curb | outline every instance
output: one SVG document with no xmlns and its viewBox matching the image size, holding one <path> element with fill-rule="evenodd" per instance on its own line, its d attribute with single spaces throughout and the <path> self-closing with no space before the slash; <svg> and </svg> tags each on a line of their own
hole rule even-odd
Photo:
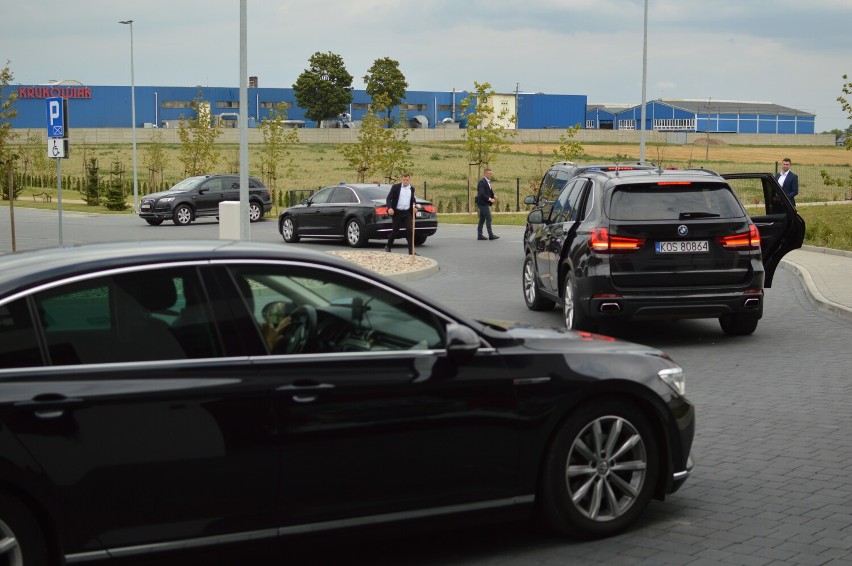
<svg viewBox="0 0 852 566">
<path fill-rule="evenodd" d="M 434 260 L 430 258 L 426 258 L 430 261 L 430 265 L 415 270 L 391 274 L 385 276 L 393 280 L 403 282 L 418 280 L 429 276 L 439 271 L 439 264 Z"/>
<path fill-rule="evenodd" d="M 852 321 L 852 308 L 832 301 L 826 298 L 820 291 L 807 268 L 791 259 L 783 258 L 779 265 L 783 268 L 794 273 L 801 280 L 807 297 L 817 310 L 837 317 L 848 321 Z M 801 249 L 805 251 L 848 257 L 852 257 L 852 252 L 804 245 Z"/>
</svg>

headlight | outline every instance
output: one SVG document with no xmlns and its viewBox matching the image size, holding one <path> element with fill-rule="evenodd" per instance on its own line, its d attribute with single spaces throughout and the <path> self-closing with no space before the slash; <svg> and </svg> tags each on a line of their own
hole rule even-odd
<svg viewBox="0 0 852 566">
<path fill-rule="evenodd" d="M 163 197 L 158 200 L 158 202 L 169 202 L 173 201 L 175 197 Z"/>
<path fill-rule="evenodd" d="M 658 376 L 670 387 L 677 393 L 683 397 L 685 394 L 685 379 L 683 369 L 679 367 L 674 367 L 661 370 L 658 372 Z"/>
</svg>

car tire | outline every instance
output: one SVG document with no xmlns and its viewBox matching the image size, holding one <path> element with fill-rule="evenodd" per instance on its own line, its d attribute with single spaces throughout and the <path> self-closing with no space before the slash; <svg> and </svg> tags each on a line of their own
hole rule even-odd
<svg viewBox="0 0 852 566">
<path fill-rule="evenodd" d="M 45 537 L 39 524 L 32 512 L 18 499 L 5 492 L 0 491 L 0 543 L 16 541 L 16 544 L 0 544 L 0 563 L 4 564 L 34 566 L 47 566 L 50 561 Z"/>
<path fill-rule="evenodd" d="M 193 220 L 193 212 L 191 207 L 185 204 L 183 204 L 178 206 L 175 210 L 173 214 L 173 220 L 174 224 L 181 226 L 185 226 L 190 224 Z"/>
<path fill-rule="evenodd" d="M 357 218 L 351 218 L 346 223 L 344 237 L 347 243 L 351 247 L 356 248 L 365 247 L 367 240 L 364 230 L 363 225 Z"/>
<path fill-rule="evenodd" d="M 263 217 L 263 210 L 262 206 L 255 202 L 249 202 L 249 219 L 252 223 L 260 221 Z"/>
<path fill-rule="evenodd" d="M 531 254 L 527 254 L 524 263 L 522 277 L 523 293 L 526 305 L 530 310 L 539 311 L 544 311 L 552 309 L 556 302 L 541 297 L 536 281 L 535 268 L 533 264 L 533 259 Z"/>
<path fill-rule="evenodd" d="M 641 410 L 626 400 L 601 400 L 585 403 L 561 425 L 552 442 L 544 464 L 537 503 L 540 516 L 550 528 L 560 533 L 583 539 L 591 539 L 607 537 L 621 532 L 634 522 L 648 505 L 655 489 L 660 469 L 657 439 L 649 422 Z"/>
<path fill-rule="evenodd" d="M 145 218 L 146 222 L 150 225 L 154 226 L 158 226 L 162 224 L 163 223 L 163 219 L 153 218 Z"/>
<path fill-rule="evenodd" d="M 722 330 L 726 335 L 737 336 L 743 336 L 752 334 L 756 330 L 759 320 L 759 316 L 749 313 L 739 313 L 737 314 L 727 314 L 720 317 L 719 322 Z"/>
<path fill-rule="evenodd" d="M 586 314 L 578 303 L 576 288 L 574 284 L 574 279 L 569 269 L 564 278 L 562 308 L 566 328 L 570 330 L 586 331 L 593 332 L 597 331 L 598 326 L 591 318 L 587 312 Z"/>
<path fill-rule="evenodd" d="M 288 216 L 281 220 L 280 227 L 280 231 L 285 242 L 290 243 L 297 243 L 300 239 L 297 230 L 296 224 L 293 218 Z"/>
<path fill-rule="evenodd" d="M 415 232 L 415 238 L 414 242 L 416 246 L 420 246 L 424 245 L 427 240 L 428 236 L 429 235 L 420 235 Z"/>
</svg>

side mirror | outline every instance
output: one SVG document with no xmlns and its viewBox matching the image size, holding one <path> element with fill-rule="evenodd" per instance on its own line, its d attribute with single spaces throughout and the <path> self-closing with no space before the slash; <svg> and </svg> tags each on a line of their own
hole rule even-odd
<svg viewBox="0 0 852 566">
<path fill-rule="evenodd" d="M 528 223 L 533 224 L 540 224 L 544 222 L 543 213 L 541 209 L 536 209 L 529 213 L 527 220 Z"/>
<path fill-rule="evenodd" d="M 199 195 L 203 195 L 208 192 L 209 189 L 205 188 L 200 188 L 196 191 Z"/>
<path fill-rule="evenodd" d="M 456 323 L 449 323 L 447 326 L 447 349 L 449 359 L 458 364 L 462 364 L 472 359 L 482 343 L 478 334 L 470 328 Z"/>
<path fill-rule="evenodd" d="M 536 197 L 533 195 L 527 195 L 524 199 L 524 204 L 529 205 L 535 205 L 536 203 Z"/>
</svg>

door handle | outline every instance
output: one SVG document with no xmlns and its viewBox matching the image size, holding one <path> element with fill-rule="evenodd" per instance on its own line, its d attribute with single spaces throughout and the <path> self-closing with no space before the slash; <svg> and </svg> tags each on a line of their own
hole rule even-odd
<svg viewBox="0 0 852 566">
<path fill-rule="evenodd" d="M 31 400 L 18 402 L 14 404 L 15 407 L 31 411 L 38 417 L 44 419 L 57 418 L 63 415 L 67 409 L 84 404 L 82 398 L 66 397 L 60 394 L 39 394 Z"/>
<path fill-rule="evenodd" d="M 316 400 L 320 391 L 334 389 L 334 385 L 326 383 L 306 383 L 301 385 L 284 385 L 276 388 L 276 391 L 287 392 L 293 393 L 292 398 L 296 403 L 309 403 Z"/>
</svg>

